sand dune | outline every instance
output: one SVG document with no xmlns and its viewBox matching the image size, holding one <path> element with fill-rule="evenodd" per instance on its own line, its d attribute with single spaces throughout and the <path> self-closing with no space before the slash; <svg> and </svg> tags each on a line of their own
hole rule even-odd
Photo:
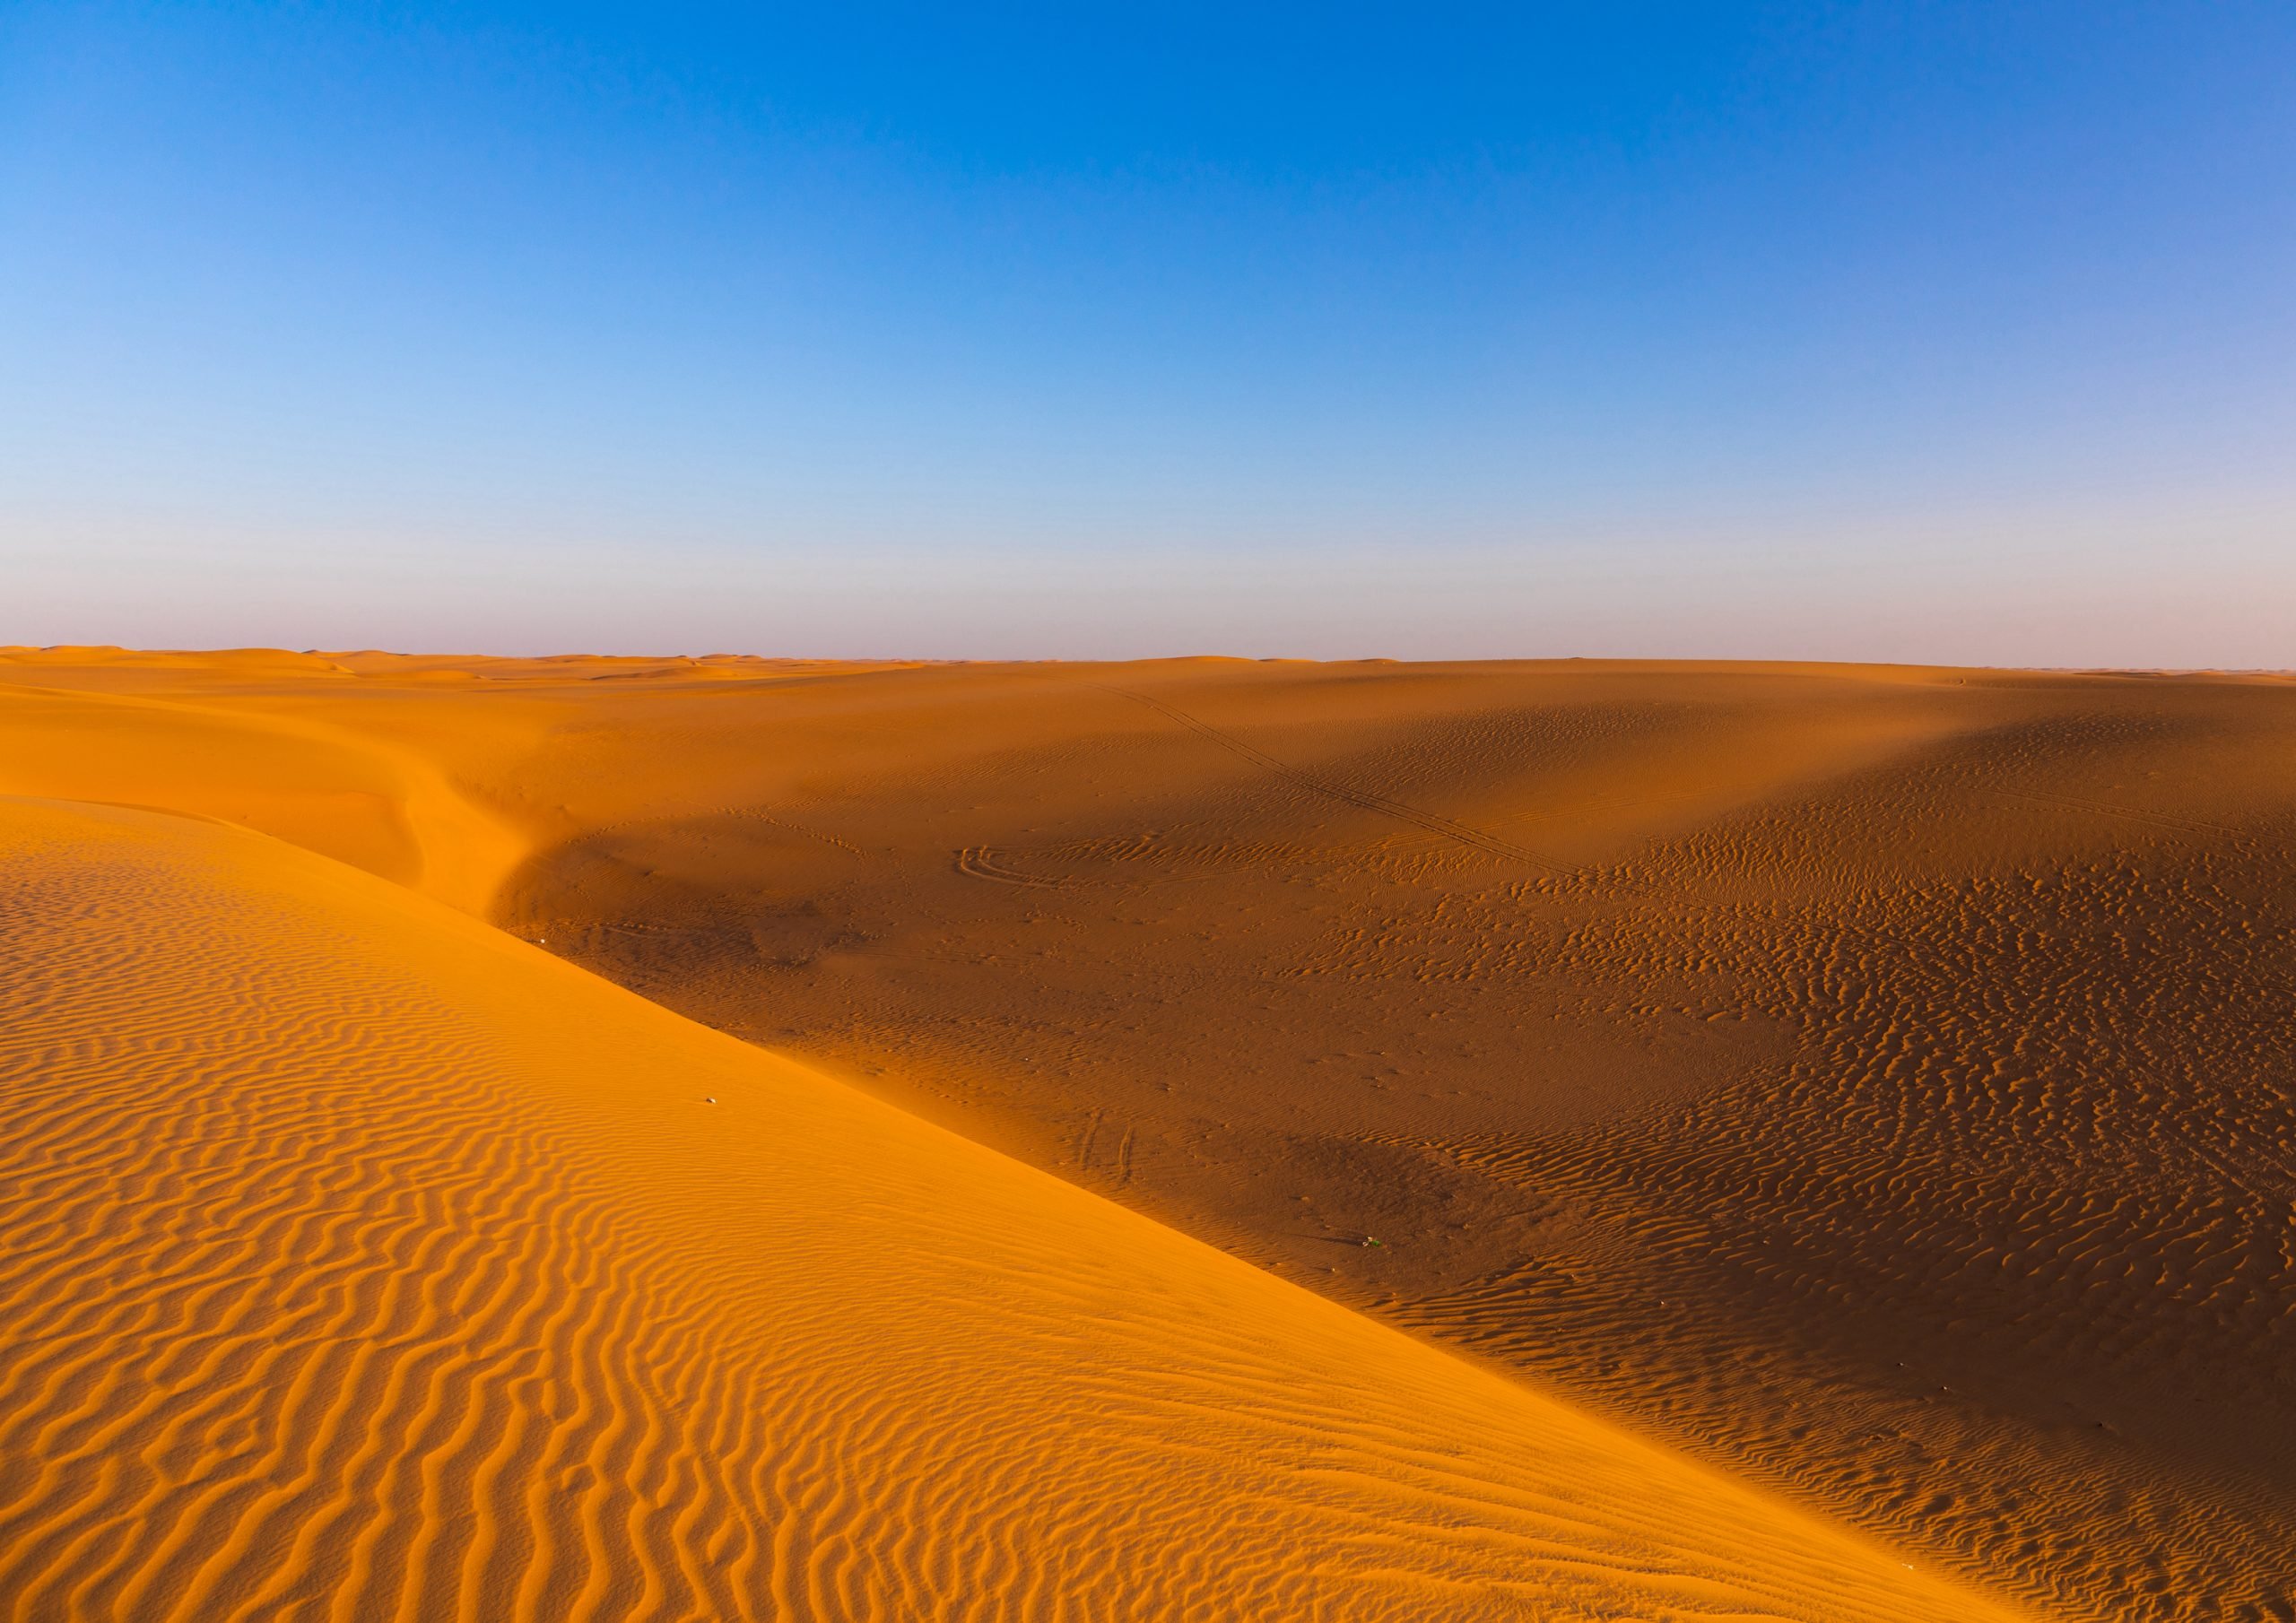
<svg viewBox="0 0 2296 1623">
<path fill-rule="evenodd" d="M 208 816 L 272 834 L 481 914 L 526 849 L 525 841 L 452 788 L 427 754 L 304 714 L 222 707 L 174 698 L 30 690 L 25 702 L 0 705 L 0 734 L 7 743 L 0 785 L 100 803 L 139 805 Z"/>
<path fill-rule="evenodd" d="M 7 879 L 0 987 L 11 1016 L 0 1059 L 0 1610 L 15 1619 L 1737 1618 L 1971 1619 L 2006 1615 L 1831 1528 L 813 1072 L 703 1029 L 403 890 L 263 837 L 176 818 L 18 798 L 0 803 Z"/>
<path fill-rule="evenodd" d="M 1463 666 L 1172 661 L 1123 666 L 829 666 L 757 661 L 524 661 L 21 652 L 0 658 L 0 791 L 175 808 L 257 827 L 450 902 L 718 1029 L 780 1048 L 1319 1293 L 1795 1499 L 2049 1616 L 2121 1619 L 2296 1619 L 2296 684 L 2268 678 L 1568 663 Z M 157 705 L 260 744 L 122 751 L 104 742 Z M 219 790 L 240 777 L 274 787 L 242 807 Z"/>
</svg>

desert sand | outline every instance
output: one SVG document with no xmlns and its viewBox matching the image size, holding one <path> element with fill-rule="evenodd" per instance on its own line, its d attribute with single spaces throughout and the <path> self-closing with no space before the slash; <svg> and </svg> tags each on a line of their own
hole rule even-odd
<svg viewBox="0 0 2296 1623">
<path fill-rule="evenodd" d="M 2296 1617 L 2296 684 L 2255 677 L 1558 663 L 1439 666 L 1171 661 L 1122 666 L 425 658 L 56 649 L 0 654 L 0 778 L 9 843 L 6 1331 L 0 1338 L 0 1591 L 19 1617 L 332 1616 Z"/>
</svg>

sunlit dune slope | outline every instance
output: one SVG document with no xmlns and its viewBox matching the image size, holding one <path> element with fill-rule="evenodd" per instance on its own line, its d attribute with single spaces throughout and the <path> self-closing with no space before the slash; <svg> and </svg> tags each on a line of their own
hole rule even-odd
<svg viewBox="0 0 2296 1623">
<path fill-rule="evenodd" d="M 2002 1615 L 1861 1542 L 1059 1181 L 656 1007 L 419 896 L 265 837 L 148 812 L 0 798 L 0 1601 L 21 1619 L 1957 1619 Z"/>
</svg>

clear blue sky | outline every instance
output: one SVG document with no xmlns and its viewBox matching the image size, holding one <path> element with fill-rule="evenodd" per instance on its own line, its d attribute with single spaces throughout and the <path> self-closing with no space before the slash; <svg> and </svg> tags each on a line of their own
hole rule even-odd
<svg viewBox="0 0 2296 1623">
<path fill-rule="evenodd" d="M 1256 654 L 1820 655 L 2040 664 L 2296 665 L 2296 4 L 2261 3 L 888 7 L 0 4 L 0 640 L 1076 656 L 1208 650 Z"/>
</svg>

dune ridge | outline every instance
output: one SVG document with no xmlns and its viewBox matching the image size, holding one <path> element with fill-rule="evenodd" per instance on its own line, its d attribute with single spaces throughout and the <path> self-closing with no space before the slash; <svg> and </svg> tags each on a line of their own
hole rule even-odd
<svg viewBox="0 0 2296 1623">
<path fill-rule="evenodd" d="M 1749 1491 L 794 1064 L 706 1031 L 415 896 L 257 835 L 146 813 L 13 799 L 0 803 L 9 883 L 0 938 L 0 1613 L 17 1619 L 1235 1618 L 2005 1618 L 1996 1607 Z"/>
</svg>

